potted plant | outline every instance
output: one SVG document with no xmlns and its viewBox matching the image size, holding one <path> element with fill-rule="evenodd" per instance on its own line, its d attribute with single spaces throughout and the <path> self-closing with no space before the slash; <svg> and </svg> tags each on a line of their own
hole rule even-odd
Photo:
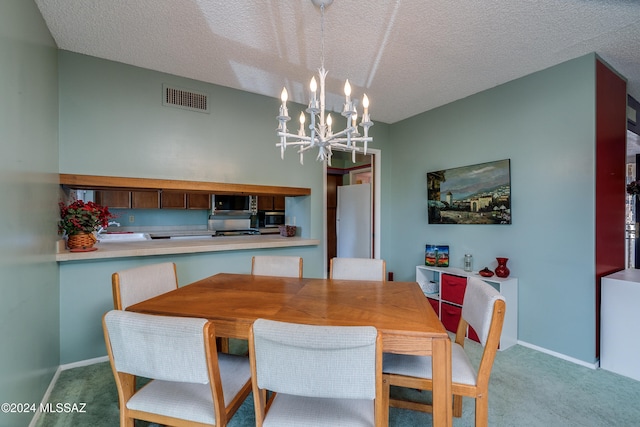
<svg viewBox="0 0 640 427">
<path fill-rule="evenodd" d="M 106 206 L 101 206 L 92 202 L 84 202 L 81 200 L 77 200 L 67 205 L 62 202 L 59 203 L 60 211 L 60 220 L 58 226 L 59 233 L 67 236 L 67 247 L 70 249 L 76 249 L 87 250 L 92 249 L 96 241 L 94 234 L 100 227 L 107 227 L 110 219 L 115 217 Z"/>
</svg>

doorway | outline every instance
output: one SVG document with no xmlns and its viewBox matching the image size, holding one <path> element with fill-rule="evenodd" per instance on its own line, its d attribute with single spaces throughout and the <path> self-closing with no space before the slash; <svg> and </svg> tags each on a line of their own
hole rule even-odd
<svg viewBox="0 0 640 427">
<path fill-rule="evenodd" d="M 380 173 L 378 165 L 380 164 L 380 150 L 369 149 L 367 155 L 357 154 L 355 163 L 352 162 L 351 154 L 346 152 L 334 151 L 332 159 L 332 167 L 325 165 L 325 221 L 325 258 L 325 266 L 328 273 L 330 260 L 338 254 L 338 239 L 336 222 L 338 210 L 338 188 L 345 185 L 366 184 L 370 187 L 370 205 L 368 211 L 370 221 L 371 253 L 373 258 L 380 258 L 379 227 L 380 197 Z"/>
</svg>

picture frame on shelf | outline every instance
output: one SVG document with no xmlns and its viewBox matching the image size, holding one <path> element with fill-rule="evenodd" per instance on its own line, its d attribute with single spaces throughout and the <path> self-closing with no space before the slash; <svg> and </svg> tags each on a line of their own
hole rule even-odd
<svg viewBox="0 0 640 427">
<path fill-rule="evenodd" d="M 435 245 L 427 244 L 425 247 L 425 265 L 430 266 L 445 267 L 449 266 L 449 245 Z"/>
</svg>

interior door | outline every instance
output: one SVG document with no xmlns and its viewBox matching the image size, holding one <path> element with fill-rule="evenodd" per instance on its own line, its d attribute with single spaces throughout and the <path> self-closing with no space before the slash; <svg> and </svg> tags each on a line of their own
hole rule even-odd
<svg viewBox="0 0 640 427">
<path fill-rule="evenodd" d="M 326 224 L 327 230 L 327 260 L 326 271 L 329 272 L 330 262 L 331 259 L 337 256 L 337 235 L 336 231 L 337 205 L 337 187 L 343 184 L 343 174 L 327 174 L 326 178 L 327 206 Z"/>
<path fill-rule="evenodd" d="M 336 219 L 337 241 L 337 257 L 364 258 L 371 258 L 372 238 L 371 215 L 371 184 L 362 184 L 343 186 L 337 187 L 337 210 Z"/>
</svg>

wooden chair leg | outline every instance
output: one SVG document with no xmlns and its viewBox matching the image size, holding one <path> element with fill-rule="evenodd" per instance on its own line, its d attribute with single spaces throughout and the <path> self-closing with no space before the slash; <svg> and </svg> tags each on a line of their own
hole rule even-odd
<svg viewBox="0 0 640 427">
<path fill-rule="evenodd" d="M 462 406 L 463 400 L 462 396 L 458 395 L 454 395 L 453 398 L 453 416 L 458 418 L 462 416 Z"/>
<path fill-rule="evenodd" d="M 382 407 L 383 407 L 382 424 L 380 425 L 388 425 L 389 414 L 390 398 L 390 382 L 383 374 L 383 387 L 382 394 L 383 398 Z"/>
<path fill-rule="evenodd" d="M 475 402 L 476 400 L 475 407 L 475 427 L 488 427 L 488 400 L 486 394 L 481 394 L 476 397 Z"/>
</svg>

